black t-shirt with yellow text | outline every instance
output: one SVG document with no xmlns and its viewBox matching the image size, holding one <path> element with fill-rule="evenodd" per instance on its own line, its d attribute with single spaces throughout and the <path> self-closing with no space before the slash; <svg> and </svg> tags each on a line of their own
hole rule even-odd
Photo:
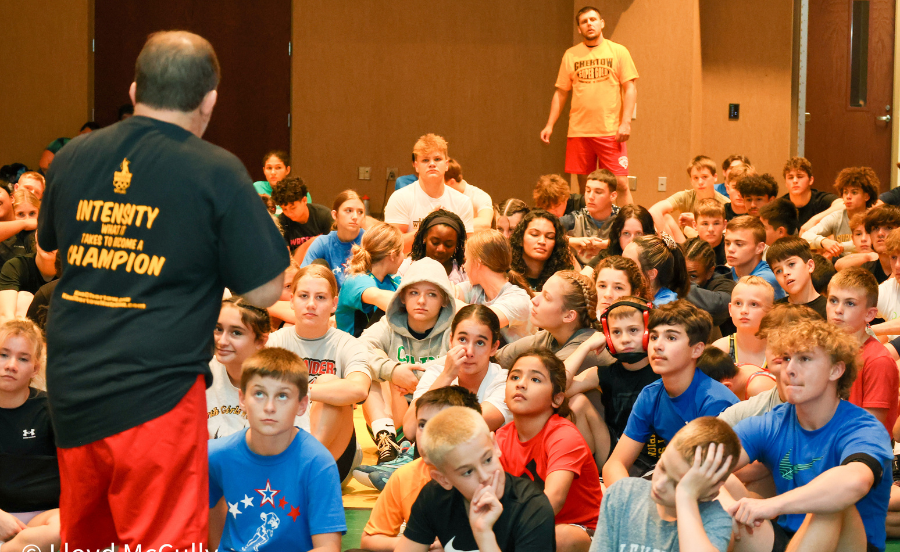
<svg viewBox="0 0 900 552">
<path fill-rule="evenodd" d="M 271 281 L 288 266 L 289 259 L 280 233 L 252 187 L 252 180 L 237 157 L 175 125 L 147 117 L 137 116 L 71 140 L 56 156 L 48 175 L 38 226 L 38 240 L 44 251 L 58 249 L 65 269 L 55 291 L 47 323 L 47 375 L 49 400 L 58 446 L 65 448 L 80 446 L 119 433 L 165 414 L 180 401 L 200 373 L 211 381 L 209 367 L 213 333 L 225 286 L 238 295 Z"/>
</svg>

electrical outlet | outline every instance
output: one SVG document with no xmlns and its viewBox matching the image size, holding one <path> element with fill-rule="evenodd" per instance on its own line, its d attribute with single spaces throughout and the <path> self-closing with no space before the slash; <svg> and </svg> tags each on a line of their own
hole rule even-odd
<svg viewBox="0 0 900 552">
<path fill-rule="evenodd" d="M 667 178 L 665 177 L 658 177 L 658 191 L 661 192 L 665 192 L 667 188 Z"/>
<path fill-rule="evenodd" d="M 358 180 L 371 180 L 371 167 L 364 167 L 360 166 L 358 169 Z"/>
<path fill-rule="evenodd" d="M 629 189 L 632 191 L 636 191 L 637 187 L 637 177 L 635 176 L 629 176 L 627 177 Z"/>
<path fill-rule="evenodd" d="M 396 180 L 397 176 L 398 170 L 397 168 L 387 168 L 386 173 L 386 179 L 389 180 Z"/>
</svg>

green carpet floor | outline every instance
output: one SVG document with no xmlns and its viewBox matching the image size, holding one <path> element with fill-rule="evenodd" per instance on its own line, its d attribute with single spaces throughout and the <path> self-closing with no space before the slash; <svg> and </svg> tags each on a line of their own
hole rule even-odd
<svg viewBox="0 0 900 552">
<path fill-rule="evenodd" d="M 345 515 L 347 527 L 347 533 L 342 537 L 341 550 L 343 551 L 360 547 L 361 536 L 371 513 L 371 509 L 367 509 L 345 508 Z M 897 552 L 900 552 L 900 545 L 898 545 Z"/>
</svg>

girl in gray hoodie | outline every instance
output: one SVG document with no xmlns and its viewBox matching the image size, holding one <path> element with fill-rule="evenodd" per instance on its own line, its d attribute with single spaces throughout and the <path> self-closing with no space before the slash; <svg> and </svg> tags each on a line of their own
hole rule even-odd
<svg viewBox="0 0 900 552">
<path fill-rule="evenodd" d="M 405 395 L 414 391 L 426 363 L 443 355 L 448 350 L 450 327 L 455 312 L 454 291 L 443 264 L 426 257 L 411 263 L 402 280 L 382 319 L 364 331 L 359 338 L 368 349 L 368 361 L 374 382 L 391 382 L 391 418 L 386 415 L 385 399 L 378 385 L 373 385 L 363 409 L 372 429 L 378 449 L 379 463 L 393 460 L 399 452 L 396 436 L 395 423 L 401 424 L 408 405 Z"/>
</svg>

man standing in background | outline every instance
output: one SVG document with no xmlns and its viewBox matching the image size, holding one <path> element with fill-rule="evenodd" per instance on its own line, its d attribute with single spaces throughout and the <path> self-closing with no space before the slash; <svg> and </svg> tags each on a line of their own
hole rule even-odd
<svg viewBox="0 0 900 552">
<path fill-rule="evenodd" d="M 628 161 L 626 144 L 631 132 L 630 123 L 636 100 L 636 79 L 638 74 L 630 54 L 625 47 L 604 38 L 602 33 L 605 23 L 596 7 L 587 6 L 578 11 L 576 18 L 579 34 L 584 37 L 583 42 L 567 50 L 564 54 L 551 103 L 549 118 L 539 137 L 547 144 L 569 94 L 573 90 L 567 142 L 565 171 L 578 176 L 580 191 L 584 193 L 587 176 L 598 167 L 610 170 L 616 176 L 618 198 L 621 206 L 634 202 L 627 183 Z"/>
</svg>

